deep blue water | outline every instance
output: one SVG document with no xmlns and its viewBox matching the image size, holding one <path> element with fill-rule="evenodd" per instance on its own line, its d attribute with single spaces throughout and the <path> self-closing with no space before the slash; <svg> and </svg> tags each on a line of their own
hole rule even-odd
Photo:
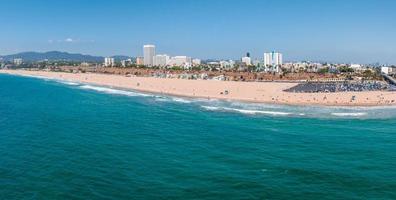
<svg viewBox="0 0 396 200">
<path fill-rule="evenodd" d="M 34 78 L 0 75 L 0 199 L 396 199 L 396 108 L 336 108 L 279 106 L 197 99 L 174 98 L 72 83 L 65 83 Z"/>
</svg>

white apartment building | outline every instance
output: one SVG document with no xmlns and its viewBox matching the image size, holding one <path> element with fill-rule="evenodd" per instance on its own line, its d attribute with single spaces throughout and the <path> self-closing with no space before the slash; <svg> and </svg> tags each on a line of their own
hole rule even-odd
<svg viewBox="0 0 396 200">
<path fill-rule="evenodd" d="M 381 72 L 384 74 L 388 75 L 390 71 L 390 68 L 388 67 L 381 67 Z"/>
<path fill-rule="evenodd" d="M 132 64 L 132 60 L 130 59 L 126 59 L 128 60 L 123 60 L 121 61 L 121 65 L 124 67 L 126 67 Z"/>
<path fill-rule="evenodd" d="M 272 52 L 270 53 L 264 53 L 264 61 L 265 71 L 274 72 L 279 72 L 279 68 L 283 63 L 283 55 L 280 53 L 276 52 Z"/>
<path fill-rule="evenodd" d="M 396 67 L 392 66 L 388 67 L 389 66 L 384 67 L 386 66 L 382 67 L 381 68 L 381 72 L 387 75 L 392 75 L 396 74 Z"/>
<path fill-rule="evenodd" d="M 13 63 L 17 66 L 21 65 L 23 63 L 23 59 L 21 58 L 17 58 L 13 60 Z"/>
<path fill-rule="evenodd" d="M 191 67 L 192 63 L 192 61 L 191 57 L 183 56 L 176 56 L 171 58 L 168 64 L 170 66 L 177 66 L 187 68 Z"/>
<path fill-rule="evenodd" d="M 201 65 L 201 60 L 199 59 L 193 59 L 192 62 L 193 66 L 197 66 Z"/>
<path fill-rule="evenodd" d="M 227 61 L 220 61 L 220 68 L 225 69 L 232 69 L 234 67 L 235 63 L 235 61 L 231 60 Z"/>
<path fill-rule="evenodd" d="M 145 45 L 143 46 L 144 60 L 144 65 L 149 67 L 153 66 L 154 62 L 154 59 L 153 61 L 155 54 L 156 56 L 155 51 L 155 45 Z"/>
<path fill-rule="evenodd" d="M 243 61 L 241 62 L 248 66 L 251 66 L 252 65 L 252 61 L 250 57 L 242 57 L 241 61 Z"/>
<path fill-rule="evenodd" d="M 111 67 L 115 65 L 115 61 L 114 58 L 108 57 L 107 56 L 104 60 L 104 66 L 107 67 Z"/>
<path fill-rule="evenodd" d="M 364 69 L 362 65 L 358 64 L 351 64 L 350 67 L 355 71 L 360 71 Z"/>
<path fill-rule="evenodd" d="M 167 66 L 170 59 L 170 57 L 169 56 L 164 54 L 165 55 L 155 55 L 153 59 L 153 65 L 156 66 L 163 67 Z"/>
</svg>

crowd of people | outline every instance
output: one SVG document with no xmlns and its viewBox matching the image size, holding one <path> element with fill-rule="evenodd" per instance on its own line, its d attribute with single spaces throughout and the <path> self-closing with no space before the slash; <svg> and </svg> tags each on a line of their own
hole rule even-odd
<svg viewBox="0 0 396 200">
<path fill-rule="evenodd" d="M 314 93 L 325 92 L 329 93 L 334 92 L 351 92 L 372 91 L 376 91 L 387 90 L 390 88 L 388 84 L 383 82 L 373 81 L 374 82 L 369 81 L 365 82 L 350 82 L 347 81 L 343 82 L 311 82 L 298 84 L 298 85 L 289 89 L 285 90 L 286 92 L 305 93 Z"/>
</svg>

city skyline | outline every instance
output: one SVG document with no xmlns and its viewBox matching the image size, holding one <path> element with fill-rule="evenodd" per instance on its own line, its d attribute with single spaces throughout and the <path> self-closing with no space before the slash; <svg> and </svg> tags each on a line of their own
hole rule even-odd
<svg viewBox="0 0 396 200">
<path fill-rule="evenodd" d="M 194 58 L 211 59 L 238 59 L 247 52 L 251 52 L 251 58 L 261 58 L 264 52 L 277 51 L 287 55 L 286 61 L 304 60 L 353 63 L 371 63 L 396 64 L 396 40 L 393 36 L 396 32 L 392 20 L 396 17 L 392 10 L 396 5 L 395 1 L 340 1 L 318 2 L 305 0 L 297 2 L 281 1 L 196 1 L 157 0 L 151 1 L 115 1 L 111 4 L 78 0 L 53 2 L 44 0 L 32 2 L 3 1 L 4 12 L 0 13 L 0 20 L 5 28 L 0 34 L 0 55 L 5 55 L 29 51 L 37 51 L 42 52 L 55 50 L 103 56 L 121 55 L 134 56 L 142 56 L 141 46 L 145 44 L 154 44 L 159 48 L 155 50 L 158 54 L 181 55 L 188 55 Z M 73 13 L 60 15 L 66 6 L 75 6 Z"/>
</svg>

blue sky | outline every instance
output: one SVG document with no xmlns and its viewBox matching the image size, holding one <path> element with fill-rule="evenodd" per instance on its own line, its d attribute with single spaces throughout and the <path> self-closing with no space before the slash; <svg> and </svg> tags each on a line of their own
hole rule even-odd
<svg viewBox="0 0 396 200">
<path fill-rule="evenodd" d="M 142 45 L 148 43 L 156 44 L 158 53 L 167 53 L 171 55 L 185 55 L 201 58 L 213 58 L 236 59 L 250 51 L 253 57 L 260 58 L 264 52 L 274 50 L 282 52 L 286 60 L 312 60 L 369 63 L 376 62 L 396 64 L 396 1 L 392 0 L 197 0 L 114 0 L 110 1 L 90 0 L 0 0 L 1 9 L 0 14 L 0 55 L 26 51 L 45 51 L 56 50 L 106 56 L 122 54 L 132 56 L 142 55 Z"/>
</svg>

